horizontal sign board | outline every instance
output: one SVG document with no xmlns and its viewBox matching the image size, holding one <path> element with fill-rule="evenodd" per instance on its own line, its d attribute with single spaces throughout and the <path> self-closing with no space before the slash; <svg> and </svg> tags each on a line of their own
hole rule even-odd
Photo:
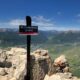
<svg viewBox="0 0 80 80">
<path fill-rule="evenodd" d="M 30 26 L 32 27 L 27 26 L 29 27 L 21 25 L 19 27 L 19 33 L 25 35 L 37 35 L 38 33 L 38 26 Z"/>
</svg>

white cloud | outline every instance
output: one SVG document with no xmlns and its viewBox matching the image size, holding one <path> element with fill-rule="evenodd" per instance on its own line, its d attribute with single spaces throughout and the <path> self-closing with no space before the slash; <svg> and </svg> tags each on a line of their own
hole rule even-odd
<svg viewBox="0 0 80 80">
<path fill-rule="evenodd" d="M 50 22 L 52 20 L 48 19 L 47 19 L 42 16 L 33 16 L 33 18 L 32 16 L 33 20 L 40 22 Z"/>
<path fill-rule="evenodd" d="M 3 28 L 18 28 L 20 24 L 21 25 L 25 25 L 25 20 L 21 19 L 15 19 L 5 22 L 0 22 L 0 27 Z"/>
<path fill-rule="evenodd" d="M 8 24 L 13 26 L 17 26 L 20 25 L 25 24 L 25 21 L 20 19 L 13 19 L 15 20 L 11 20 Z"/>
<path fill-rule="evenodd" d="M 55 22 L 50 19 L 48 19 L 42 16 L 34 16 L 33 19 L 33 25 L 38 25 L 40 30 L 56 30 L 61 31 L 61 30 L 65 31 L 72 30 L 80 30 L 80 28 L 79 28 L 72 26 L 66 26 L 68 27 L 62 26 L 63 27 L 55 25 Z M 61 12 L 58 13 L 61 14 Z"/>
<path fill-rule="evenodd" d="M 56 23 L 52 20 L 47 18 L 46 18 L 42 16 L 33 16 L 32 19 L 32 25 L 40 27 L 39 28 L 39 30 L 59 30 L 57 31 L 65 30 L 63 31 L 70 30 L 80 30 L 80 28 L 78 27 L 71 27 L 73 26 L 68 27 L 70 26 L 66 27 L 64 26 L 60 27 L 54 24 Z M 15 19 L 5 22 L 0 22 L 0 27 L 4 27 L 7 28 L 5 27 L 10 28 L 19 28 L 19 25 L 25 25 L 25 20 L 21 19 Z"/>
<path fill-rule="evenodd" d="M 54 22 L 53 22 L 49 19 L 45 18 L 42 16 L 34 16 L 33 19 L 33 23 L 32 21 L 33 25 L 38 25 L 40 30 L 53 30 L 54 26 L 55 26 Z"/>
</svg>

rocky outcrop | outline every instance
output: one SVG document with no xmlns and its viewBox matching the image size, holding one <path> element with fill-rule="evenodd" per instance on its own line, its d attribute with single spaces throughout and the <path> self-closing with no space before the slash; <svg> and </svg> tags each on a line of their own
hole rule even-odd
<svg viewBox="0 0 80 80">
<path fill-rule="evenodd" d="M 43 80 L 45 76 L 48 72 L 51 66 L 51 59 L 49 55 L 48 56 L 48 51 L 47 50 L 39 49 L 35 51 L 31 54 L 31 80 Z"/>
<path fill-rule="evenodd" d="M 0 80 L 23 80 L 24 78 L 24 76 L 26 72 L 24 71 L 26 71 L 25 67 L 26 59 L 26 49 L 20 48 L 12 48 L 9 50 L 1 50 L 0 57 Z M 48 72 L 50 67 L 51 67 L 51 60 L 48 54 L 48 51 L 46 50 L 39 49 L 37 50 L 32 53 L 31 54 L 31 80 L 43 80 L 45 76 Z"/>
<path fill-rule="evenodd" d="M 31 72 L 31 80 L 79 80 L 78 78 L 73 76 L 72 73 L 69 72 L 69 65 L 67 60 L 64 55 L 62 55 L 54 60 L 55 61 L 52 61 L 49 55 L 47 50 L 39 49 L 31 53 L 31 68 L 30 66 Z M 24 80 L 24 78 L 26 71 L 25 64 L 26 66 L 26 49 L 22 48 L 19 48 L 15 47 L 17 48 L 12 48 L 8 50 L 2 50 L 1 48 L 0 53 L 0 80 Z"/>
<path fill-rule="evenodd" d="M 49 72 L 48 71 L 48 75 L 47 73 L 44 79 L 45 80 L 80 80 L 80 79 L 76 78 L 78 77 L 73 76 L 71 72 L 69 70 L 69 65 L 67 60 L 64 55 L 59 56 L 61 57 L 56 58 L 52 64 L 52 65 Z"/>
<path fill-rule="evenodd" d="M 0 54 L 0 80 L 22 80 L 21 76 L 24 75 L 25 66 L 26 60 L 26 53 L 25 55 L 26 51 L 26 50 L 22 48 L 11 48 L 11 49 L 7 51 L 8 50 L 2 50 L 2 52 Z"/>
</svg>

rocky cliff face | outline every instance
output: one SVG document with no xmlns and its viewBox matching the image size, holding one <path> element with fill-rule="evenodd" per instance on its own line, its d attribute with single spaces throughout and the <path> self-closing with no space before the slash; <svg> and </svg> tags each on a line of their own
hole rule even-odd
<svg viewBox="0 0 80 80">
<path fill-rule="evenodd" d="M 31 80 L 80 80 L 76 77 L 72 76 L 72 73 L 69 72 L 69 66 L 67 61 L 64 55 L 61 56 L 57 58 L 52 62 L 52 61 L 49 55 L 47 50 L 39 49 L 31 53 Z M 26 71 L 25 67 L 26 61 L 26 49 L 22 48 L 12 48 L 8 50 L 2 50 L 1 48 L 0 53 L 0 80 L 24 80 L 24 76 L 26 72 L 24 71 Z"/>
</svg>

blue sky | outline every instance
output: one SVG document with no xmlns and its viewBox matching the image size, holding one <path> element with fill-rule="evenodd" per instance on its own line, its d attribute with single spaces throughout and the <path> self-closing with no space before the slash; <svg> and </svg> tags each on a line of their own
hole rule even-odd
<svg viewBox="0 0 80 80">
<path fill-rule="evenodd" d="M 21 24 L 25 24 L 25 16 L 29 15 L 31 16 L 33 21 L 33 25 L 38 25 L 39 27 L 39 29 L 44 30 L 80 30 L 80 0 L 0 0 L 0 27 L 6 27 L 15 28 L 19 28 L 17 27 Z"/>
</svg>

